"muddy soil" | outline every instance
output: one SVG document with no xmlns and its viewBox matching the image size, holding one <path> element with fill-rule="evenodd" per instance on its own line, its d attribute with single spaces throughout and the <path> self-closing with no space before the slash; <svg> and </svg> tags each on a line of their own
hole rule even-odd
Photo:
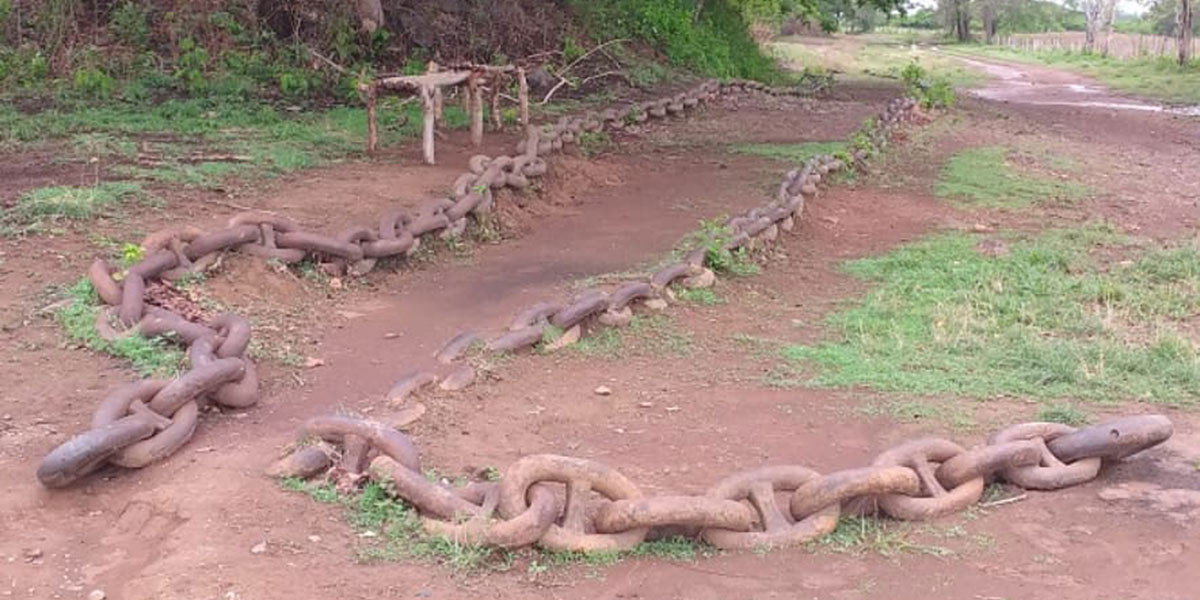
<svg viewBox="0 0 1200 600">
<path fill-rule="evenodd" d="M 347 409 L 386 420 L 385 391 L 410 370 L 434 367 L 432 352 L 463 328 L 500 327 L 518 308 L 580 288 L 607 273 L 639 270 L 660 260 L 698 221 L 761 203 L 787 164 L 727 153 L 730 143 L 845 139 L 879 104 L 877 90 L 842 89 L 828 101 L 745 100 L 620 140 L 598 157 L 557 159 L 541 196 L 507 200 L 518 238 L 442 251 L 417 267 L 389 268 L 333 289 L 329 282 L 232 260 L 203 287 L 210 296 L 275 328 L 267 337 L 322 365 L 304 369 L 267 359 L 263 399 L 250 411 L 207 414 L 192 442 L 169 460 L 140 471 L 107 470 L 75 488 L 50 492 L 39 488 L 32 472 L 45 452 L 84 426 L 101 395 L 133 377 L 119 362 L 63 345 L 63 334 L 40 310 L 49 299 L 45 286 L 73 282 L 100 249 L 89 231 L 5 243 L 0 270 L 6 332 L 0 374 L 8 384 L 0 398 L 0 594 L 17 598 L 81 598 L 100 588 L 111 598 L 714 598 L 1190 598 L 1200 558 L 1193 539 L 1200 510 L 1200 438 L 1193 413 L 1135 404 L 1096 408 L 1097 415 L 1169 410 L 1178 434 L 1168 444 L 1108 470 L 1094 483 L 951 517 L 907 532 L 914 541 L 886 556 L 866 547 L 844 554 L 828 547 L 715 556 L 690 562 L 638 559 L 604 567 L 532 568 L 533 554 L 520 554 L 506 572 L 465 574 L 424 562 L 360 563 L 355 554 L 363 541 L 345 524 L 341 509 L 283 491 L 261 473 L 306 417 Z M 419 399 L 429 410 L 411 429 L 424 463 L 449 476 L 504 466 L 525 454 L 551 452 L 599 460 L 621 471 L 648 493 L 698 493 L 732 472 L 767 464 L 803 464 L 824 472 L 859 465 L 898 441 L 930 433 L 975 445 L 997 426 L 1030 419 L 1037 407 L 1018 402 L 933 399 L 967 405 L 968 424 L 894 418 L 870 409 L 883 398 L 873 392 L 770 387 L 764 382 L 774 360 L 751 340 L 810 341 L 825 335 L 820 318 L 865 289 L 837 269 L 844 259 L 872 255 L 939 229 L 1045 226 L 1106 217 L 1127 230 L 1161 238 L 1192 235 L 1198 213 L 1194 122 L 1148 112 L 1026 105 L 975 99 L 927 128 L 944 128 L 939 136 L 907 131 L 873 173 L 850 185 L 831 188 L 810 204 L 804 224 L 761 258 L 763 274 L 719 282 L 720 306 L 677 305 L 611 353 L 524 355 L 497 364 L 479 385 L 458 393 L 430 392 Z M 1098 193 L 1078 205 L 1015 213 L 953 209 L 931 195 L 933 177 L 950 152 L 1011 137 L 1076 156 Z M 352 164 L 300 174 L 238 198 L 236 204 L 281 211 L 326 232 L 371 219 L 384 208 L 448 188 L 459 167 L 417 167 L 410 156 L 392 163 Z M 235 208 L 181 195 L 165 209 L 101 224 L 94 230 L 123 239 L 173 221 L 217 224 Z M 461 165 L 469 151 L 457 140 L 443 165 Z"/>
</svg>

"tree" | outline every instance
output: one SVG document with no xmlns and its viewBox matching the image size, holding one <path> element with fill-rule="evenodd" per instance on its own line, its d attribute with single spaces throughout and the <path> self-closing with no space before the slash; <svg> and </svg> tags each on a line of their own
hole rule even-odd
<svg viewBox="0 0 1200 600">
<path fill-rule="evenodd" d="M 1100 32 L 1110 27 L 1115 13 L 1115 0 L 1081 0 L 1080 5 L 1085 18 L 1085 39 L 1084 52 L 1091 53 L 1096 51 L 1097 40 Z M 1107 53 L 1107 40 L 1104 45 L 1104 52 Z"/>
<path fill-rule="evenodd" d="M 1193 13 L 1191 0 L 1179 0 L 1179 23 L 1178 30 L 1179 62 L 1180 66 L 1186 66 L 1191 59 L 1191 45 L 1193 33 Z"/>
</svg>

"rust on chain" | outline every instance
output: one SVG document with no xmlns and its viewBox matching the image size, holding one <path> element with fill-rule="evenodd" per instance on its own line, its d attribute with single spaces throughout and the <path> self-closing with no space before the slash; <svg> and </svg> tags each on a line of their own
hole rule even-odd
<svg viewBox="0 0 1200 600">
<path fill-rule="evenodd" d="M 986 478 L 1010 468 L 1036 465 L 1041 460 L 1041 449 L 1036 443 L 1028 441 L 1015 441 L 992 445 L 980 446 L 957 455 L 941 464 L 934 473 L 936 478 L 945 488 L 953 488 L 976 478 Z"/>
<path fill-rule="evenodd" d="M 217 358 L 241 357 L 244 355 L 250 341 L 251 329 L 249 322 L 241 316 L 231 313 L 226 313 L 213 318 L 209 324 L 223 339 L 214 352 Z"/>
<path fill-rule="evenodd" d="M 111 306 L 119 305 L 122 301 L 122 287 L 112 278 L 112 269 L 104 259 L 96 259 L 88 269 L 88 278 L 97 294 L 104 303 Z"/>
<path fill-rule="evenodd" d="M 693 271 L 695 267 L 687 262 L 681 262 L 664 268 L 656 272 L 651 278 L 650 283 L 654 288 L 660 290 L 665 288 L 678 279 L 694 274 Z"/>
<path fill-rule="evenodd" d="M 793 547 L 829 533 L 836 527 L 841 507 L 835 503 L 799 520 L 794 519 L 779 508 L 775 495 L 778 491 L 791 492 L 821 476 L 815 471 L 801 466 L 769 466 L 735 474 L 720 482 L 706 494 L 711 497 L 735 501 L 748 500 L 757 512 L 759 531 L 743 532 L 714 528 L 705 529 L 701 534 L 707 542 L 719 548 L 730 550 Z"/>
<path fill-rule="evenodd" d="M 1059 459 L 1048 447 L 1047 442 L 1068 434 L 1077 432 L 1075 428 L 1060 423 L 1041 423 L 1036 422 L 1014 425 L 996 433 L 989 439 L 988 444 L 993 445 L 1025 440 L 1035 443 L 1039 447 L 1040 459 L 1036 465 L 1011 467 L 1001 472 L 1005 480 L 1027 489 L 1052 490 L 1080 484 L 1092 480 L 1097 476 L 1102 465 L 1101 457 L 1079 459 L 1068 464 Z"/>
<path fill-rule="evenodd" d="M 356 436 L 365 440 L 382 454 L 394 460 L 405 468 L 416 472 L 420 472 L 420 463 L 417 451 L 408 436 L 381 423 L 345 416 L 325 416 L 310 419 L 304 423 L 300 429 L 301 438 L 313 437 L 337 443 L 347 436 Z"/>
<path fill-rule="evenodd" d="M 1161 443 L 1173 434 L 1173 426 L 1170 420 L 1162 415 L 1141 415 L 1131 417 L 1117 418 L 1061 435 L 1047 442 L 1047 447 L 1061 462 L 1068 463 L 1085 458 L 1099 458 L 1111 460 L 1119 460 Z"/>
<path fill-rule="evenodd" d="M 293 232 L 281 233 L 276 236 L 276 244 L 282 248 L 295 248 L 339 258 L 356 261 L 363 259 L 363 249 L 356 244 L 342 241 L 328 236 L 307 232 L 297 231 Z"/>
<path fill-rule="evenodd" d="M 131 275 L 137 275 L 145 279 L 151 279 L 157 277 L 162 273 L 178 266 L 178 258 L 175 253 L 169 250 L 162 250 L 145 257 L 126 271 L 126 279 Z"/>
<path fill-rule="evenodd" d="M 412 394 L 424 388 L 437 383 L 439 377 L 435 374 L 430 372 L 423 371 L 408 373 L 397 380 L 389 390 L 386 397 L 388 401 L 394 404 L 402 403 Z"/>
<path fill-rule="evenodd" d="M 465 517 L 473 517 L 479 513 L 479 507 L 458 495 L 452 490 L 429 481 L 423 474 L 411 470 L 388 456 L 382 455 L 373 459 L 368 469 L 373 479 L 393 488 L 396 494 L 426 514 L 453 521 Z"/>
<path fill-rule="evenodd" d="M 475 343 L 481 339 L 479 333 L 473 330 L 469 330 L 459 333 L 434 354 L 435 359 L 440 363 L 445 364 L 450 364 L 462 357 Z"/>
<path fill-rule="evenodd" d="M 242 377 L 245 372 L 245 361 L 237 358 L 219 359 L 188 371 L 165 386 L 148 404 L 153 411 L 164 416 L 172 415 L 186 403 L 202 398 L 222 385 Z"/>
<path fill-rule="evenodd" d="M 982 495 L 985 483 L 984 477 L 977 477 L 948 490 L 935 477 L 935 467 L 965 452 L 961 446 L 942 438 L 924 438 L 902 444 L 879 455 L 873 462 L 873 466 L 903 466 L 913 469 L 922 483 L 921 497 L 898 494 L 885 494 L 877 498 L 879 507 L 891 517 L 903 520 L 926 520 L 961 510 L 978 501 Z"/>
<path fill-rule="evenodd" d="M 142 318 L 145 303 L 144 298 L 146 285 L 143 277 L 133 272 L 127 274 L 123 282 L 123 290 L 122 299 L 118 309 L 118 320 L 125 327 L 132 327 Z"/>
<path fill-rule="evenodd" d="M 687 527 L 718 528 L 736 531 L 749 531 L 756 517 L 749 508 L 737 501 L 701 496 L 657 496 L 628 500 L 617 500 L 603 505 L 595 518 L 595 530 L 601 533 L 617 533 L 633 529 L 673 525 Z"/>
<path fill-rule="evenodd" d="M 199 409 L 196 401 L 190 401 L 178 409 L 173 415 L 169 426 L 150 437 L 123 448 L 108 459 L 111 463 L 128 468 L 141 468 L 170 456 L 190 440 L 199 421 Z"/>
<path fill-rule="evenodd" d="M 314 444 L 303 446 L 288 454 L 271 465 L 266 472 L 268 476 L 277 478 L 296 477 L 307 479 L 328 469 L 333 464 L 333 449 L 323 444 Z"/>
<path fill-rule="evenodd" d="M 595 533 L 589 519 L 588 511 L 593 491 L 611 500 L 626 500 L 640 498 L 642 494 L 634 484 L 618 472 L 595 461 L 555 455 L 534 455 L 523 458 L 512 464 L 502 477 L 499 490 L 499 511 L 504 518 L 513 518 L 529 509 L 527 498 L 530 487 L 537 483 L 552 482 L 567 484 L 567 494 L 561 525 L 551 525 L 540 540 L 542 546 L 551 549 L 569 551 L 617 551 L 631 549 L 643 540 L 648 532 L 648 528 L 638 528 L 613 534 Z"/>
<path fill-rule="evenodd" d="M 635 300 L 640 299 L 651 298 L 654 294 L 653 288 L 649 283 L 640 281 L 626 284 L 614 291 L 609 297 L 608 310 L 619 310 L 624 308 Z"/>
<path fill-rule="evenodd" d="M 550 487 L 544 484 L 535 484 L 529 490 L 529 506 L 524 512 L 510 519 L 498 521 L 491 520 L 491 515 L 479 515 L 460 525 L 426 518 L 422 522 L 427 532 L 447 538 L 453 542 L 472 545 L 483 545 L 502 548 L 518 548 L 531 545 L 541 539 L 559 516 L 562 509 L 560 503 Z"/>
<path fill-rule="evenodd" d="M 153 306 L 147 306 L 143 317 L 138 324 L 137 330 L 144 336 L 148 338 L 169 334 L 175 335 L 186 344 L 191 344 L 201 338 L 212 336 L 214 332 L 206 326 L 190 321 L 179 315 L 168 310 Z"/>
<path fill-rule="evenodd" d="M 580 322 L 590 316 L 606 309 L 609 303 L 607 295 L 597 290 L 584 294 L 575 302 L 554 313 L 550 318 L 550 323 L 556 327 L 563 329 L 567 329 Z"/>
<path fill-rule="evenodd" d="M 73 437 L 50 452 L 41 462 L 36 474 L 38 479 L 45 487 L 53 488 L 65 487 L 99 467 L 120 449 L 153 435 L 156 430 L 156 423 L 145 415 L 133 415 L 98 428 L 93 428 Z"/>
<path fill-rule="evenodd" d="M 789 507 L 793 518 L 802 519 L 832 505 L 838 505 L 859 497 L 886 494 L 917 495 L 921 488 L 920 480 L 912 469 L 897 466 L 887 467 L 874 466 L 839 471 L 819 477 L 797 488 L 790 499 Z"/>
<path fill-rule="evenodd" d="M 539 302 L 522 311 L 515 316 L 511 322 L 508 329 L 511 331 L 516 331 L 524 329 L 547 322 L 550 316 L 560 311 L 564 308 L 563 304 L 555 302 Z"/>
</svg>

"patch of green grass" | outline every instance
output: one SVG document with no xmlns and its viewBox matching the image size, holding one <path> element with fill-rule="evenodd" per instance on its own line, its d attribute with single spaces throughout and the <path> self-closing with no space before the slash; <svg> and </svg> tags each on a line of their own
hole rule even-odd
<svg viewBox="0 0 1200 600">
<path fill-rule="evenodd" d="M 76 187 L 62 186 L 38 188 L 22 194 L 13 207 L 4 209 L 0 216 L 0 226 L 10 233 L 36 231 L 58 221 L 84 221 L 91 220 L 126 202 L 146 197 L 139 184 L 128 182 L 105 182 L 89 187 Z"/>
<path fill-rule="evenodd" d="M 578 134 L 578 147 L 580 151 L 585 157 L 592 158 L 599 155 L 610 148 L 613 144 L 611 137 L 607 132 L 601 131 L 583 131 Z"/>
<path fill-rule="evenodd" d="M 623 356 L 625 349 L 625 342 L 622 331 L 613 327 L 606 327 L 595 331 L 589 335 L 582 338 L 575 344 L 568 348 L 584 356 L 614 359 Z"/>
<path fill-rule="evenodd" d="M 388 562 L 404 560 L 422 560 L 433 561 L 459 573 L 471 573 L 486 570 L 506 570 L 511 567 L 512 555 L 508 551 L 461 543 L 439 536 L 430 536 L 423 531 L 419 514 L 411 507 L 387 493 L 385 485 L 371 481 L 356 495 L 341 495 L 329 484 L 316 484 L 293 478 L 284 478 L 279 483 L 286 490 L 306 494 L 320 503 L 343 505 L 347 522 L 359 536 L 358 558 L 366 562 Z"/>
<path fill-rule="evenodd" d="M 1076 200 L 1088 194 L 1087 188 L 1077 183 L 1047 176 L 1028 173 L 1017 173 L 1009 159 L 1010 151 L 1003 147 L 980 147 L 957 152 L 948 160 L 934 186 L 935 195 L 960 202 L 966 205 L 993 208 L 1022 208 L 1037 204 Z"/>
<path fill-rule="evenodd" d="M 1047 406 L 1041 409 L 1036 416 L 1037 421 L 1060 423 L 1073 426 L 1079 426 L 1087 424 L 1091 421 L 1091 417 L 1086 413 L 1074 405 L 1069 403 L 1061 403 Z"/>
<path fill-rule="evenodd" d="M 1133 261 L 1103 260 L 1103 252 L 1125 252 L 1130 241 L 1103 226 L 1008 236 L 1009 254 L 988 258 L 975 249 L 977 238 L 958 233 L 935 235 L 883 256 L 853 261 L 844 266 L 850 274 L 876 284 L 859 305 L 834 313 L 827 320 L 838 339 L 814 345 L 791 345 L 782 349 L 786 369 L 816 369 L 806 383 L 822 386 L 867 386 L 881 391 L 958 395 L 984 399 L 1001 396 L 1100 401 L 1132 400 L 1190 406 L 1200 394 L 1200 354 L 1186 324 L 1200 312 L 1200 243 L 1145 250 Z"/>
<path fill-rule="evenodd" d="M 184 352 L 164 337 L 146 338 L 140 335 L 131 335 L 112 341 L 102 339 L 96 327 L 96 320 L 99 309 L 99 300 L 90 282 L 84 279 L 66 290 L 66 303 L 55 311 L 55 317 L 71 340 L 93 351 L 103 353 L 128 361 L 133 369 L 141 376 L 173 376 L 179 373 L 184 363 Z"/>
<path fill-rule="evenodd" d="M 842 517 L 834 531 L 809 543 L 809 548 L 859 556 L 867 554 L 876 554 L 886 557 L 892 557 L 907 553 L 924 554 L 941 557 L 953 554 L 951 550 L 938 546 L 924 545 L 911 540 L 911 527 L 906 523 L 867 517 Z"/>
<path fill-rule="evenodd" d="M 680 330 L 670 318 L 663 315 L 635 315 L 628 331 L 637 338 L 638 349 L 657 355 L 684 357 L 692 356 L 696 350 L 695 343 L 692 336 L 688 333 Z"/>
<path fill-rule="evenodd" d="M 846 151 L 849 145 L 846 141 L 818 141 L 792 144 L 788 143 L 758 143 L 736 144 L 729 148 L 734 153 L 760 156 L 799 165 L 811 158 L 822 155 L 833 155 Z"/>
<path fill-rule="evenodd" d="M 688 288 L 678 287 L 674 291 L 677 298 L 681 301 L 706 306 L 712 306 L 724 304 L 725 300 L 713 290 L 710 288 Z"/>
</svg>

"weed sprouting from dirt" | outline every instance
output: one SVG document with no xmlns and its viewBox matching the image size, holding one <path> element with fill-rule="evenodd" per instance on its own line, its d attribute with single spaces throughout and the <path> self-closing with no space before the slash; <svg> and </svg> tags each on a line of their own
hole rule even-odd
<svg viewBox="0 0 1200 600">
<path fill-rule="evenodd" d="M 100 309 L 99 300 L 90 282 L 84 278 L 65 291 L 65 303 L 55 311 L 55 317 L 71 340 L 88 349 L 128 361 L 133 369 L 143 377 L 156 376 L 173 376 L 179 372 L 184 363 L 184 353 L 164 337 L 146 338 L 136 333 L 111 341 L 103 339 L 96 328 L 96 318 Z"/>
<path fill-rule="evenodd" d="M 724 304 L 725 300 L 713 290 L 710 288 L 678 288 L 673 291 L 680 301 L 707 306 L 714 306 Z"/>
<path fill-rule="evenodd" d="M 716 273 L 743 276 L 757 274 L 760 268 L 754 263 L 745 247 L 731 250 L 725 246 L 732 240 L 731 232 L 725 224 L 727 217 L 719 216 L 714 218 L 700 221 L 698 229 L 684 237 L 677 248 L 682 249 L 680 253 L 699 248 L 705 249 L 705 264 Z"/>
<path fill-rule="evenodd" d="M 592 158 L 597 156 L 609 149 L 612 145 L 612 140 L 608 133 L 603 131 L 584 131 L 579 134 L 578 141 L 578 149 L 585 157 Z"/>
<path fill-rule="evenodd" d="M 908 524 L 869 517 L 844 517 L 839 520 L 836 530 L 809 543 L 809 548 L 813 550 L 824 550 L 858 556 L 866 554 L 877 554 L 888 558 L 907 553 L 924 554 L 941 557 L 952 555 L 953 551 L 945 547 L 921 544 L 911 540 L 913 530 Z"/>
<path fill-rule="evenodd" d="M 1111 259 L 1113 253 L 1133 252 L 1131 241 L 1102 226 L 1005 236 L 1008 252 L 991 257 L 976 250 L 977 237 L 956 233 L 935 235 L 880 257 L 853 261 L 844 267 L 850 274 L 877 284 L 860 305 L 832 314 L 827 320 L 840 339 L 813 345 L 790 345 L 781 350 L 787 368 L 814 367 L 818 373 L 806 383 L 827 386 L 868 386 L 878 390 L 932 395 L 953 394 L 984 399 L 1000 396 L 1107 401 L 1130 399 L 1176 405 L 1192 405 L 1200 392 L 1200 357 L 1186 323 L 1200 308 L 1200 247 L 1193 243 L 1144 251 L 1134 260 Z"/>
<path fill-rule="evenodd" d="M 1045 175 L 1027 173 L 1017 173 L 1009 161 L 1011 151 L 1003 147 L 994 146 L 964 150 L 952 156 L 947 162 L 934 186 L 936 196 L 970 205 L 991 208 L 1021 208 L 1043 203 L 1077 200 L 1087 195 L 1088 189 L 1080 184 Z"/>
</svg>

